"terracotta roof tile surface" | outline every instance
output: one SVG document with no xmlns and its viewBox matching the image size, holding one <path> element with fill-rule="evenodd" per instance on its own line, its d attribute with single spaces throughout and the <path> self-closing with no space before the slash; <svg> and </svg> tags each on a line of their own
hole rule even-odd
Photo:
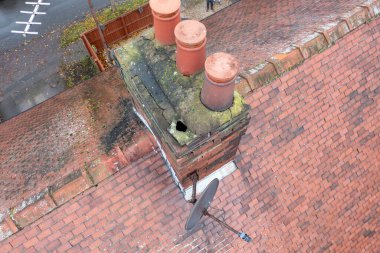
<svg viewBox="0 0 380 253">
<path fill-rule="evenodd" d="M 317 31 L 322 30 L 322 26 L 332 22 L 336 22 L 342 15 L 365 1 L 361 0 L 301 0 L 295 1 L 273 0 L 241 0 L 218 12 L 202 21 L 206 25 L 208 42 L 207 45 L 207 51 L 208 55 L 220 51 L 222 51 L 233 54 L 239 58 L 242 69 L 253 67 L 276 53 L 280 53 L 287 49 L 291 45 Z"/>
<path fill-rule="evenodd" d="M 210 220 L 203 219 L 200 227 L 190 233 L 184 232 L 184 225 L 192 204 L 185 202 L 160 156 L 155 152 L 126 167 L 116 174 L 27 227 L 0 243 L 0 252 L 120 252 L 377 252 L 380 247 L 379 219 L 380 187 L 380 128 L 380 83 L 380 18 L 364 25 L 337 42 L 334 46 L 313 57 L 272 83 L 247 97 L 247 102 L 252 106 L 250 126 L 240 145 L 236 162 L 239 169 L 222 180 L 210 212 L 238 229 L 242 229 L 253 237 L 253 243 L 247 244 Z M 28 128 L 26 122 L 23 127 Z"/>
<path fill-rule="evenodd" d="M 133 131 L 134 119 L 128 122 L 126 110 L 132 111 L 128 93 L 116 70 L 113 69 L 73 88 L 0 125 L 0 209 L 13 207 L 21 201 L 38 193 L 48 186 L 69 173 L 76 170 L 83 170 L 100 157 L 113 149 L 113 145 L 117 145 L 118 135 L 129 125 Z M 125 126 L 115 132 L 120 124 Z M 112 151 L 108 156 L 113 156 Z"/>
</svg>

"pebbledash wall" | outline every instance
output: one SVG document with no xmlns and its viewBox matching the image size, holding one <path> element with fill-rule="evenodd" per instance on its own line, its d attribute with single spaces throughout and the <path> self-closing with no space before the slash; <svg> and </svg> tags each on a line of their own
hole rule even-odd
<svg viewBox="0 0 380 253">
<path fill-rule="evenodd" d="M 339 23 L 327 32 L 320 34 L 297 49 L 281 56 L 276 56 L 258 71 L 247 72 L 238 87 L 252 107 L 250 125 L 240 144 L 236 162 L 239 169 L 223 181 L 221 190 L 214 203 L 222 203 L 228 220 L 234 225 L 244 225 L 246 232 L 254 237 L 253 244 L 237 243 L 229 233 L 221 237 L 222 243 L 217 240 L 209 248 L 229 250 L 236 252 L 254 252 L 258 251 L 281 252 L 295 251 L 366 252 L 375 252 L 380 248 L 379 213 L 380 205 L 380 172 L 380 18 L 370 21 L 365 15 L 359 25 L 348 20 Z M 140 243 L 153 250 L 165 232 L 177 227 L 179 222 L 174 215 L 170 220 L 166 220 L 160 231 L 143 230 L 139 225 L 145 218 L 129 222 L 128 227 L 136 227 L 135 237 L 127 243 L 132 247 Z M 27 243 L 13 244 L 22 230 L 0 244 L 0 248 L 11 251 L 13 247 L 21 251 L 31 245 L 44 244 L 46 238 L 28 237 Z M 201 251 L 205 241 L 210 240 L 202 235 L 193 246 Z M 172 196 L 177 189 L 172 189 L 169 194 L 156 201 L 164 201 Z M 223 234 L 222 228 L 212 227 L 212 234 Z M 164 218 L 158 215 L 148 221 L 152 224 Z M 172 244 L 160 244 L 161 248 L 171 249 Z M 183 204 L 179 201 L 173 204 L 179 210 Z M 146 209 L 153 204 L 143 202 Z M 272 82 L 265 87 L 257 88 L 268 82 Z M 368 11 L 375 18 L 373 8 Z M 180 244 L 175 246 L 175 250 L 181 250 Z M 193 242 L 186 242 L 187 249 Z M 155 192 L 155 188 L 151 187 L 150 191 Z M 147 166 L 156 166 L 150 162 Z"/>
</svg>

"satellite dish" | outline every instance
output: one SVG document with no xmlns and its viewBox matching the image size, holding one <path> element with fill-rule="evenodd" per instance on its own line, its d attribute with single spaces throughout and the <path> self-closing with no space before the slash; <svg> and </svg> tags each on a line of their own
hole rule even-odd
<svg viewBox="0 0 380 253">
<path fill-rule="evenodd" d="M 204 214 L 204 211 L 207 210 L 210 205 L 210 204 L 213 199 L 219 184 L 219 180 L 217 179 L 213 179 L 206 188 L 199 199 L 194 205 L 187 220 L 185 227 L 186 230 L 190 230 L 195 227 L 195 226 L 200 220 Z"/>
<path fill-rule="evenodd" d="M 219 180 L 214 178 L 209 184 L 198 200 L 194 205 L 187 220 L 185 227 L 186 230 L 190 230 L 194 228 L 199 222 L 204 215 L 209 217 L 223 226 L 239 236 L 242 239 L 247 242 L 251 242 L 252 239 L 246 234 L 238 231 L 234 229 L 228 225 L 224 222 L 218 219 L 207 211 L 213 199 L 219 184 Z"/>
</svg>

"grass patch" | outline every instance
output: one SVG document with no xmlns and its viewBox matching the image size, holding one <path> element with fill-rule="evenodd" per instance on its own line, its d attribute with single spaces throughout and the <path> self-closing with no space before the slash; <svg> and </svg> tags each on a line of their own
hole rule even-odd
<svg viewBox="0 0 380 253">
<path fill-rule="evenodd" d="M 82 81 L 89 79 L 95 75 L 98 71 L 98 69 L 97 68 L 88 55 L 81 60 L 75 63 L 69 64 L 62 66 L 61 71 L 66 81 L 66 85 L 69 89 Z"/>
<path fill-rule="evenodd" d="M 91 15 L 87 14 L 84 20 L 79 21 L 75 22 L 67 27 L 63 32 L 61 36 L 60 45 L 63 49 L 79 39 L 81 34 L 86 31 L 95 28 L 95 23 Z M 131 11 L 148 2 L 148 0 L 126 0 L 126 2 L 120 3 L 116 5 L 116 9 L 114 12 L 111 7 L 107 7 L 97 12 L 97 17 L 100 23 L 104 23 L 112 19 L 117 17 L 126 12 Z"/>
</svg>

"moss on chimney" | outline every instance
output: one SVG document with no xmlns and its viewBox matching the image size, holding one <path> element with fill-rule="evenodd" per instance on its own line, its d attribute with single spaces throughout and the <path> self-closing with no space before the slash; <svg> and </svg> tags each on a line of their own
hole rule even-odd
<svg viewBox="0 0 380 253">
<path fill-rule="evenodd" d="M 188 77 L 181 74 L 177 69 L 175 59 L 175 46 L 163 46 L 156 42 L 151 29 L 149 29 L 140 37 L 126 42 L 114 51 L 122 69 L 123 75 L 128 76 L 127 80 L 136 80 L 127 82 L 130 92 L 137 92 L 144 105 L 152 107 L 153 117 L 158 121 L 163 122 L 161 127 L 170 133 L 177 141 L 180 145 L 189 144 L 199 136 L 206 135 L 212 132 L 226 124 L 247 109 L 241 96 L 236 92 L 234 94 L 234 102 L 230 108 L 222 112 L 217 112 L 207 109 L 202 103 L 200 99 L 200 94 L 204 81 L 204 72 L 199 73 Z M 185 132 L 176 131 L 172 123 L 181 119 L 188 128 Z M 161 116 L 170 110 L 174 111 L 169 118 Z"/>
</svg>

